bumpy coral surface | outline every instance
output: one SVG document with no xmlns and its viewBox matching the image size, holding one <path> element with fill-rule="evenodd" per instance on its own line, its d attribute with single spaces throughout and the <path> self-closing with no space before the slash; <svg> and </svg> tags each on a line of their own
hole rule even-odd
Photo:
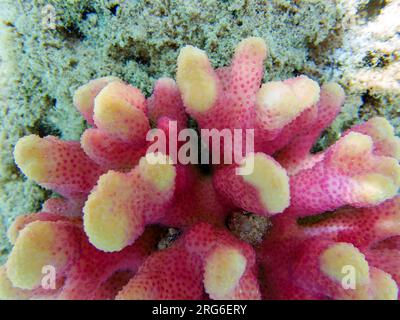
<svg viewBox="0 0 400 320">
<path fill-rule="evenodd" d="M 14 247 L 0 273 L 0 297 L 28 299 L 360 299 L 398 299 L 400 280 L 400 197 L 397 193 L 400 186 L 400 142 L 389 123 L 384 118 L 374 118 L 343 133 L 342 137 L 326 150 L 316 153 L 310 151 L 323 131 L 337 116 L 345 99 L 344 90 L 336 83 L 319 84 L 305 76 L 262 84 L 263 62 L 269 51 L 261 38 L 247 38 L 238 45 L 230 66 L 214 69 L 203 51 L 191 46 L 184 47 L 179 54 L 176 80 L 165 78 L 156 81 L 152 96 L 147 99 L 139 90 L 113 77 L 96 79 L 77 89 L 74 98 L 75 106 L 92 127 L 83 132 L 80 142 L 33 135 L 22 138 L 13 150 L 16 164 L 27 177 L 61 195 L 45 202 L 40 212 L 19 217 L 9 229 L 8 236 Z M 179 130 L 187 127 L 189 117 L 195 119 L 199 129 L 254 129 L 254 150 L 244 155 L 240 163 L 214 165 L 207 176 L 195 165 L 170 161 L 176 157 L 168 148 L 163 152 L 150 152 L 146 136 L 152 128 L 159 128 L 168 137 L 176 134 L 169 125 L 174 122 Z M 177 239 L 161 250 L 157 250 L 161 232 L 160 227 L 180 229 Z M 258 216 L 263 225 L 258 227 L 246 222 L 248 216 Z M 252 163 L 251 174 L 238 175 Z M 212 155 L 221 150 L 209 145 Z M 242 211 L 243 219 L 236 217 Z"/>
</svg>

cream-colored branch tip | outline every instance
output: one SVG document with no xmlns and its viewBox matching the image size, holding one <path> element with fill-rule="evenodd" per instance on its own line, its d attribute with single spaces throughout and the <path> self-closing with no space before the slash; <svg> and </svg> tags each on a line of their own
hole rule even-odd
<svg viewBox="0 0 400 320">
<path fill-rule="evenodd" d="M 119 78 L 111 76 L 105 77 L 93 80 L 84 85 L 83 85 L 76 90 L 73 97 L 73 103 L 77 108 L 89 121 L 92 116 L 93 108 L 93 103 L 96 96 L 101 90 L 103 88 L 108 84 L 116 81 L 121 82 Z"/>
<path fill-rule="evenodd" d="M 368 262 L 366 260 L 364 255 L 355 247 L 349 243 L 336 243 L 323 252 L 320 257 L 320 270 L 326 275 L 336 282 L 341 283 L 345 274 L 343 271 L 345 267 L 349 267 L 354 268 L 356 279 L 356 285 L 359 286 L 368 284 L 370 275 Z"/>
<path fill-rule="evenodd" d="M 254 154 L 249 154 L 239 169 L 238 174 L 243 176 L 243 180 L 254 187 L 258 192 L 260 200 L 267 211 L 271 214 L 276 214 L 284 211 L 290 205 L 290 189 L 289 178 L 286 170 L 282 167 L 273 159 L 262 153 L 258 153 Z"/>
<path fill-rule="evenodd" d="M 11 225 L 9 227 L 7 231 L 7 237 L 10 243 L 14 245 L 18 237 L 19 233 L 25 226 L 27 222 L 27 220 L 30 215 L 28 214 L 24 214 L 26 215 L 21 215 L 15 218 L 15 219 Z"/>
<path fill-rule="evenodd" d="M 400 166 L 397 160 L 391 157 L 379 156 L 373 154 L 373 141 L 371 137 L 357 132 L 351 132 L 340 140 L 337 146 L 337 149 L 330 160 L 330 164 L 338 169 L 345 174 L 351 176 L 357 187 L 353 191 L 352 195 L 363 202 L 370 204 L 377 204 L 391 198 L 396 195 L 400 186 Z M 366 168 L 360 172 L 354 170 L 360 170 Z M 358 166 L 354 167 L 357 162 Z"/>
<path fill-rule="evenodd" d="M 258 37 L 250 37 L 241 41 L 237 47 L 235 51 L 235 55 L 240 55 L 243 53 L 247 54 L 250 56 L 257 56 L 263 59 L 267 56 L 268 52 L 268 50 L 267 46 L 265 42 L 262 38 Z"/>
<path fill-rule="evenodd" d="M 192 46 L 185 46 L 180 52 L 177 63 L 177 82 L 182 95 L 185 106 L 196 112 L 205 112 L 211 108 L 214 104 L 216 102 L 218 89 L 217 78 L 205 52 Z"/>
<path fill-rule="evenodd" d="M 355 287 L 344 291 L 336 298 L 340 299 L 363 300 L 371 298 L 371 270 L 367 261 L 363 253 L 362 253 L 350 243 L 336 243 L 331 246 L 320 255 L 320 269 L 324 274 L 337 283 L 338 287 L 343 287 L 343 283 L 347 283 L 346 275 L 355 277 L 354 281 Z"/>
<path fill-rule="evenodd" d="M 18 141 L 14 149 L 14 158 L 16 163 L 20 169 L 28 178 L 32 179 L 37 182 L 42 182 L 48 178 L 49 173 L 53 168 L 55 164 L 49 156 L 52 154 L 48 152 L 48 143 L 36 135 L 30 135 L 22 138 Z"/>
<path fill-rule="evenodd" d="M 4 265 L 0 267 L 0 300 L 25 300 L 29 299 L 30 295 L 29 291 L 24 290 L 14 287 L 7 275 L 5 266 Z"/>
<path fill-rule="evenodd" d="M 239 283 L 240 280 L 246 269 L 247 261 L 245 257 L 241 253 L 241 252 L 234 248 L 225 247 L 221 246 L 216 248 L 206 259 L 204 278 L 204 283 L 205 289 L 212 299 L 223 299 L 232 292 Z"/>
<path fill-rule="evenodd" d="M 376 300 L 398 300 L 398 288 L 397 284 L 391 275 L 379 269 L 373 268 L 371 274 L 371 283 L 373 299 Z"/>
<path fill-rule="evenodd" d="M 137 214 L 130 204 L 133 200 L 134 187 L 135 181 L 131 181 L 125 174 L 113 171 L 110 171 L 100 177 L 95 188 L 88 198 L 83 209 L 84 215 L 84 228 L 90 242 L 97 248 L 104 251 L 109 252 L 119 251 L 129 244 L 133 237 L 140 235 L 143 230 L 144 222 L 144 218 L 142 214 Z"/>
<path fill-rule="evenodd" d="M 332 82 L 329 83 L 325 83 L 321 88 L 322 91 L 329 94 L 332 98 L 332 102 L 336 105 L 341 105 L 344 103 L 345 99 L 345 91 L 339 84 Z"/>
<path fill-rule="evenodd" d="M 166 191 L 174 187 L 176 172 L 175 168 L 172 164 L 172 160 L 167 156 L 163 154 L 158 152 L 159 153 L 149 153 L 144 157 L 142 157 L 138 165 L 140 174 L 143 179 L 147 182 L 152 184 L 156 189 L 162 192 Z"/>
<path fill-rule="evenodd" d="M 6 264 L 7 274 L 13 285 L 19 288 L 32 290 L 39 287 L 43 276 L 42 271 L 43 267 L 49 265 L 53 266 L 59 273 L 63 272 L 71 256 L 71 247 L 67 247 L 74 242 L 67 230 L 55 222 L 40 221 L 36 221 L 25 227 L 20 233 L 10 254 Z"/>
<path fill-rule="evenodd" d="M 370 154 L 373 147 L 373 141 L 370 136 L 356 132 L 352 132 L 342 138 L 337 142 L 337 146 L 335 151 L 331 159 L 331 164 L 338 168 L 346 169 L 348 165 L 351 165 L 351 161 L 347 160 L 354 159 L 361 160 L 361 158 L 367 154 Z"/>
<path fill-rule="evenodd" d="M 269 119 L 267 120 L 269 127 L 266 129 L 278 129 L 283 127 L 288 124 L 300 115 L 304 111 L 318 102 L 320 95 L 320 88 L 317 82 L 314 81 L 305 76 L 302 76 L 286 81 L 269 82 L 263 85 L 257 94 L 257 108 L 263 113 L 267 113 Z"/>
<path fill-rule="evenodd" d="M 134 139 L 138 136 L 141 137 L 146 134 L 149 128 L 148 125 L 148 120 L 145 114 L 142 110 L 146 100 L 140 90 L 136 88 L 121 82 L 112 82 L 103 88 L 95 98 L 94 107 L 94 120 L 97 126 L 107 132 L 123 139 Z"/>
<path fill-rule="evenodd" d="M 100 177 L 95 188 L 89 196 L 83 209 L 84 215 L 84 228 L 89 240 L 96 248 L 108 252 L 118 251 L 131 244 L 141 235 L 147 222 L 146 218 L 159 212 L 154 212 L 157 202 L 167 201 L 175 186 L 175 167 L 170 162 L 168 157 L 160 153 L 151 153 L 142 158 L 137 166 L 129 173 L 110 171 Z"/>
<path fill-rule="evenodd" d="M 366 133 L 372 137 L 374 141 L 374 146 L 380 154 L 392 157 L 400 161 L 400 138 L 395 135 L 394 129 L 388 120 L 382 117 L 374 117 L 365 124 L 368 125 L 366 129 Z"/>
</svg>

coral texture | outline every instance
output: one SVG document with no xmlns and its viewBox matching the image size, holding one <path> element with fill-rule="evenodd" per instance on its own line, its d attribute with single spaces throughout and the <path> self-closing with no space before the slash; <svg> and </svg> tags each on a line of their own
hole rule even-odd
<svg viewBox="0 0 400 320">
<path fill-rule="evenodd" d="M 393 128 L 384 118 L 376 118 L 349 129 L 330 148 L 314 154 L 311 149 L 323 131 L 339 113 L 345 99 L 344 90 L 336 83 L 327 83 L 322 86 L 305 76 L 263 83 L 263 62 L 269 52 L 262 38 L 250 37 L 238 43 L 230 66 L 214 69 L 204 51 L 191 46 L 184 47 L 178 55 L 176 81 L 165 77 L 155 82 L 152 96 L 146 99 L 140 90 L 112 77 L 95 79 L 75 91 L 74 100 L 77 108 L 92 126 L 83 133 L 80 142 L 65 141 L 52 137 L 27 136 L 19 140 L 14 149 L 15 162 L 25 175 L 43 187 L 57 192 L 61 197 L 47 199 L 40 212 L 20 217 L 10 227 L 8 235 L 14 246 L 0 274 L 0 298 L 116 299 L 398 299 L 400 260 L 400 196 L 400 139 L 395 136 Z M 196 165 L 171 161 L 176 156 L 169 150 L 150 152 L 146 135 L 152 127 L 160 129 L 168 137 L 176 135 L 169 125 L 175 121 L 182 130 L 188 122 L 188 115 L 196 120 L 199 129 L 254 129 L 255 149 L 244 155 L 239 163 L 213 165 L 210 175 L 205 175 Z M 241 212 L 262 217 L 259 228 L 265 235 L 248 235 L 238 229 L 245 219 L 228 220 Z M 155 225 L 179 229 L 182 233 L 165 249 L 157 250 L 159 232 Z M 53 288 L 46 288 L 43 268 L 54 267 Z M 207 144 L 213 155 L 221 149 Z M 240 175 L 251 165 L 253 170 L 247 175 Z"/>
</svg>

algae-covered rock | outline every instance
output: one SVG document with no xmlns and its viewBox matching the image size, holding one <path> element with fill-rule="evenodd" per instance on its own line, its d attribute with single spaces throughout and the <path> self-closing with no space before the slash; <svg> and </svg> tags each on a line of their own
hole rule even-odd
<svg viewBox="0 0 400 320">
<path fill-rule="evenodd" d="M 347 96 L 345 105 L 341 113 L 320 142 L 320 148 L 336 139 L 340 133 L 355 123 L 359 123 L 374 116 L 382 116 L 388 119 L 396 129 L 396 135 L 400 135 L 400 19 L 400 0 L 341 0 L 336 2 L 343 15 L 341 22 L 340 36 L 335 39 L 340 42 L 331 51 L 330 56 L 323 55 L 325 59 L 325 67 L 321 66 L 325 71 L 325 75 L 338 82 L 346 89 Z"/>
</svg>

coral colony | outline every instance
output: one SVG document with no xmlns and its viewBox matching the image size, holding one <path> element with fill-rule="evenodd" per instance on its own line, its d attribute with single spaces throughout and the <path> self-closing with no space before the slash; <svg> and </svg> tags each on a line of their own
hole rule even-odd
<svg viewBox="0 0 400 320">
<path fill-rule="evenodd" d="M 95 80 L 77 89 L 73 102 L 91 127 L 84 132 L 80 141 L 63 141 L 53 136 L 41 137 L 32 135 L 19 139 L 13 155 L 20 170 L 29 178 L 60 195 L 46 201 L 40 212 L 18 217 L 7 232 L 13 248 L 5 265 L 1 267 L 0 298 L 41 299 L 373 299 L 397 299 L 400 282 L 400 198 L 397 194 L 400 183 L 400 143 L 386 119 L 377 117 L 344 132 L 340 139 L 324 151 L 315 154 L 310 151 L 324 130 L 339 113 L 345 98 L 341 87 L 333 82 L 320 86 L 306 76 L 261 84 L 267 47 L 261 38 L 249 38 L 242 41 L 236 49 L 231 65 L 214 70 L 204 52 L 188 45 L 179 54 L 176 81 L 166 78 L 156 81 L 152 96 L 148 99 L 137 89 L 112 76 Z M 197 138 L 201 130 L 210 130 L 212 137 L 219 133 L 225 143 L 216 143 Z M 206 151 L 210 171 L 200 170 L 198 149 Z M 166 245 L 160 246 L 166 228 L 173 228 Z M 188 126 L 194 119 L 197 125 L 195 135 Z M 214 154 L 219 154 L 220 162 L 214 162 Z"/>
</svg>

